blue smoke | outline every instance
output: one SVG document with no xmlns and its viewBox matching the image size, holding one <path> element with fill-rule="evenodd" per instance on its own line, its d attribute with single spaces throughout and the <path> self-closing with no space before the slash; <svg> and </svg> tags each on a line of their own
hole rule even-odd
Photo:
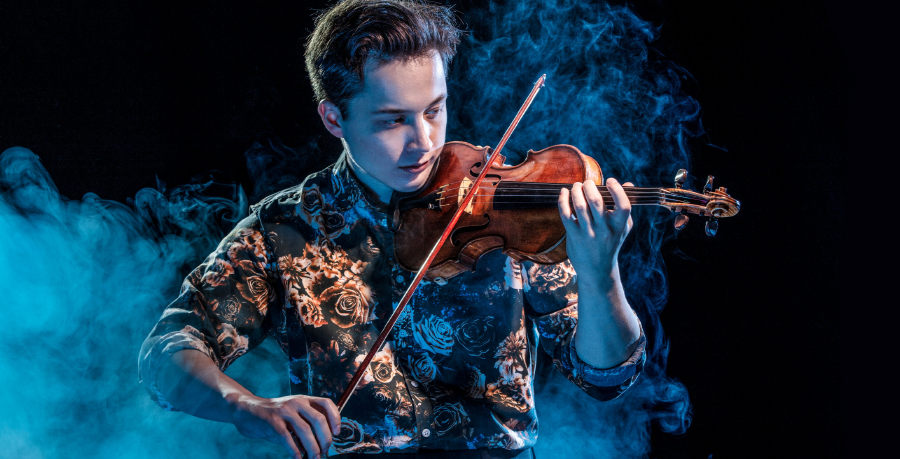
<svg viewBox="0 0 900 459">
<path fill-rule="evenodd" d="M 465 140 L 477 145 L 495 145 L 539 75 L 546 73 L 548 81 L 504 150 L 509 165 L 521 162 L 527 149 L 539 150 L 555 144 L 571 144 L 597 160 L 606 176 L 633 182 L 638 186 L 670 186 L 677 168 L 689 168 L 688 139 L 702 134 L 698 103 L 681 90 L 681 80 L 690 76 L 682 68 L 655 55 L 648 45 L 658 37 L 658 29 L 624 6 L 573 0 L 492 1 L 488 6 L 468 11 L 463 18 L 472 32 L 461 47 L 451 70 L 449 140 Z M 639 383 L 617 400 L 601 404 L 590 399 L 553 371 L 537 382 L 537 407 L 542 426 L 536 449 L 539 457 L 644 457 L 649 451 L 649 424 L 655 421 L 664 432 L 683 433 L 690 424 L 691 410 L 686 387 L 665 375 L 668 346 L 658 317 L 667 299 L 666 275 L 660 250 L 663 243 L 673 237 L 672 216 L 663 209 L 635 208 L 635 226 L 622 251 L 620 265 L 628 298 L 638 313 L 649 341 L 648 365 Z"/>
<path fill-rule="evenodd" d="M 280 454 L 279 450 L 257 442 L 235 441 L 236 429 L 159 409 L 150 400 L 138 382 L 136 359 L 142 341 L 178 290 L 183 276 L 214 248 L 221 236 L 246 213 L 247 203 L 240 188 L 205 183 L 164 190 L 142 189 L 133 200 L 134 208 L 87 193 L 80 202 L 62 197 L 35 154 L 18 146 L 0 154 L 0 277 L 4 330 L 0 337 L 0 411 L 0 458 L 54 458 L 58 457 L 125 458 L 193 457 L 216 458 L 257 451 Z M 283 393 L 269 381 L 254 381 L 248 374 L 263 363 L 249 359 L 235 374 L 243 382 L 272 397 Z M 276 361 L 272 349 L 263 349 L 263 360 Z M 255 369 L 277 374 L 286 370 Z"/>
</svg>

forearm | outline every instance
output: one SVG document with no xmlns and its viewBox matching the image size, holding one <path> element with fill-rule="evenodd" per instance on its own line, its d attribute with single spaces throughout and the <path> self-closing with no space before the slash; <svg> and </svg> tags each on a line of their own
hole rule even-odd
<svg viewBox="0 0 900 459">
<path fill-rule="evenodd" d="M 224 374 L 212 360 L 201 352 L 189 348 L 175 353 L 161 365 L 156 382 L 159 390 L 169 403 L 179 410 L 198 417 L 219 422 L 232 422 L 236 404 L 242 398 L 254 397 L 252 393 L 228 376 Z"/>
<path fill-rule="evenodd" d="M 626 299 L 617 267 L 610 276 L 597 279 L 578 278 L 578 321 L 574 339 L 578 357 L 586 363 L 601 369 L 615 367 L 629 358 L 633 353 L 640 338 L 640 322 Z"/>
</svg>

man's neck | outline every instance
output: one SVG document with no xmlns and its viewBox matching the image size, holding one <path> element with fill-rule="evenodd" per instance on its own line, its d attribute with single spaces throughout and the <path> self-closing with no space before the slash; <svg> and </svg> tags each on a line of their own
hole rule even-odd
<svg viewBox="0 0 900 459">
<path fill-rule="evenodd" d="M 387 208 L 390 202 L 393 190 L 372 177 L 360 167 L 346 149 L 342 152 L 346 157 L 347 164 L 350 171 L 366 195 L 367 199 L 378 207 Z"/>
</svg>

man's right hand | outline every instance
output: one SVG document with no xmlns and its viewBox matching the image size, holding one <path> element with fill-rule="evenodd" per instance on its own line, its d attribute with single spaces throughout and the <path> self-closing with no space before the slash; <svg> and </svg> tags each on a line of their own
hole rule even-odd
<svg viewBox="0 0 900 459">
<path fill-rule="evenodd" d="M 327 398 L 300 396 L 290 396 L 271 399 L 248 395 L 240 395 L 234 403 L 233 423 L 241 434 L 247 437 L 261 439 L 281 445 L 297 459 L 301 458 L 301 447 L 308 459 L 317 459 L 328 452 L 332 444 L 332 437 L 340 432 L 341 419 L 338 409 L 332 400 Z"/>
<path fill-rule="evenodd" d="M 263 439 L 283 446 L 296 458 L 301 458 L 301 451 L 306 452 L 308 459 L 317 458 L 327 453 L 332 443 L 332 435 L 339 432 L 341 419 L 338 409 L 331 399 L 296 395 L 271 399 L 258 397 L 222 372 L 218 367 L 205 353 L 192 349 L 175 352 L 161 367 L 156 380 L 163 397 L 176 408 L 189 414 L 206 419 L 234 424 L 239 432 L 246 437 Z"/>
</svg>

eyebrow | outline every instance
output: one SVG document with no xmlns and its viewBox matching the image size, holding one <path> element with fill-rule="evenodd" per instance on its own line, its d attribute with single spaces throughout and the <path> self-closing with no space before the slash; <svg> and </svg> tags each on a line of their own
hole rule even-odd
<svg viewBox="0 0 900 459">
<path fill-rule="evenodd" d="M 383 109 L 374 110 L 371 114 L 404 114 L 410 111 L 398 108 L 381 108 Z M 447 94 L 442 94 L 428 104 L 429 107 L 444 101 L 447 97 Z"/>
</svg>

